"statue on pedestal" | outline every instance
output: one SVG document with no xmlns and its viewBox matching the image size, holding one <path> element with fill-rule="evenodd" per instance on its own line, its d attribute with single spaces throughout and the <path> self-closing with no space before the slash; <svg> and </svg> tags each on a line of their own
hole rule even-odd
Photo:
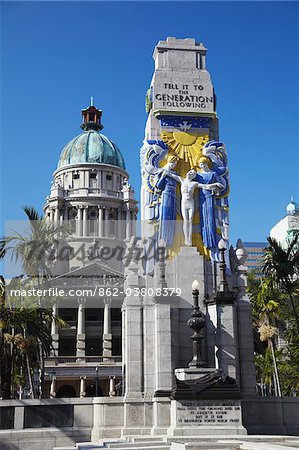
<svg viewBox="0 0 299 450">
<path fill-rule="evenodd" d="M 212 259 L 218 259 L 218 242 L 221 238 L 228 242 L 228 176 L 226 150 L 224 144 L 214 141 L 206 143 L 199 154 L 194 167 L 190 168 L 187 172 L 182 170 L 181 161 L 177 153 L 171 151 L 163 141 L 149 141 L 144 144 L 141 154 L 141 160 L 143 180 L 143 205 L 142 218 L 153 224 L 158 225 L 157 239 L 165 241 L 167 247 L 171 249 L 176 231 L 175 224 L 177 219 L 183 218 L 184 245 L 192 247 L 192 235 L 198 231 L 204 247 L 209 251 Z M 195 232 L 194 221 L 199 219 L 199 230 Z M 180 191 L 176 188 L 180 183 Z M 198 196 L 195 190 L 199 189 Z"/>
<path fill-rule="evenodd" d="M 192 234 L 194 210 L 194 192 L 196 188 L 201 188 L 202 190 L 209 191 L 209 195 L 211 198 L 213 194 L 223 187 L 222 183 L 216 182 L 212 183 L 212 182 L 204 184 L 193 180 L 197 177 L 196 171 L 192 169 L 186 174 L 186 179 L 179 176 L 172 171 L 169 171 L 168 167 L 165 167 L 163 171 L 163 175 L 174 179 L 181 183 L 181 212 L 183 220 L 183 226 L 185 242 L 185 245 L 190 246 L 192 245 Z M 208 230 L 206 230 L 206 234 L 208 235 Z M 162 209 L 163 207 L 163 200 L 162 202 Z M 162 218 L 163 221 L 163 215 Z"/>
</svg>

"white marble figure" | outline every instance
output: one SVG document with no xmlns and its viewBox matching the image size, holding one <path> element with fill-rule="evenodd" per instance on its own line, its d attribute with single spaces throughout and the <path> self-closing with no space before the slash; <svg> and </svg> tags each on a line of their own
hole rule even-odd
<svg viewBox="0 0 299 450">
<path fill-rule="evenodd" d="M 200 188 L 212 191 L 216 193 L 221 189 L 222 185 L 219 183 L 203 184 L 192 180 L 197 176 L 196 171 L 192 169 L 188 171 L 185 178 L 183 178 L 166 169 L 166 174 L 180 182 L 181 188 L 181 211 L 183 219 L 183 228 L 185 243 L 186 246 L 192 246 L 192 224 L 194 213 L 194 192 L 196 188 Z"/>
</svg>

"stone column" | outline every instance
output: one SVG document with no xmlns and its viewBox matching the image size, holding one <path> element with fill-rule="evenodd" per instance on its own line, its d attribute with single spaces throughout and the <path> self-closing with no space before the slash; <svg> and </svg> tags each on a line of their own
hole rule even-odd
<svg viewBox="0 0 299 450">
<path fill-rule="evenodd" d="M 155 306 L 154 314 L 155 328 L 154 352 L 155 360 L 155 395 L 160 395 L 164 392 L 165 397 L 167 395 L 165 391 L 170 392 L 172 388 L 173 376 L 172 358 L 171 357 L 172 353 L 171 348 L 172 344 L 171 333 L 172 335 L 171 324 L 171 306 L 174 302 L 172 297 L 160 296 L 154 298 Z"/>
<path fill-rule="evenodd" d="M 216 355 L 219 367 L 225 375 L 227 375 L 239 381 L 237 338 L 238 340 L 237 328 L 237 321 L 235 303 L 236 297 L 236 293 L 230 290 L 227 279 L 226 271 L 227 267 L 225 254 L 226 250 L 226 243 L 222 238 L 218 244 L 220 259 L 217 266 L 218 272 L 218 286 L 217 293 L 215 298 L 216 302 L 217 319 L 216 340 L 216 346 L 217 348 Z"/>
<path fill-rule="evenodd" d="M 135 236 L 136 234 L 136 227 L 135 212 L 133 211 L 132 210 L 130 215 L 131 223 L 131 236 Z"/>
<path fill-rule="evenodd" d="M 116 174 L 113 173 L 112 176 L 112 190 L 115 191 L 116 191 Z"/>
<path fill-rule="evenodd" d="M 230 262 L 233 269 L 233 285 L 237 290 L 236 307 L 236 311 L 238 330 L 238 347 L 239 357 L 240 387 L 243 396 L 249 396 L 256 395 L 256 375 L 254 361 L 254 345 L 252 319 L 252 307 L 246 291 L 247 285 L 247 273 L 248 269 L 245 265 L 247 257 L 247 253 L 243 243 L 240 239 L 238 239 L 235 250 L 232 246 L 230 249 Z"/>
<path fill-rule="evenodd" d="M 56 356 L 58 355 L 59 341 L 59 333 L 57 325 L 54 319 L 53 318 L 51 325 L 51 330 L 52 344 L 53 348 L 51 351 L 52 356 Z M 58 312 L 58 309 L 56 304 L 54 304 L 52 308 L 52 312 L 54 316 L 57 316 Z"/>
<path fill-rule="evenodd" d="M 125 233 L 126 240 L 129 240 L 131 236 L 131 227 L 130 229 L 131 225 L 130 214 L 130 210 L 126 210 L 126 235 Z"/>
<path fill-rule="evenodd" d="M 142 335 L 143 330 L 142 324 L 143 320 L 142 307 L 142 297 L 130 295 L 125 297 L 123 305 L 123 310 L 125 310 L 125 343 L 126 341 L 124 358 L 125 372 L 125 394 L 126 398 L 141 398 L 143 389 L 143 367 L 142 354 L 143 350 Z M 127 290 L 139 287 L 139 277 L 137 273 L 131 275 L 127 281 L 126 286 Z"/>
<path fill-rule="evenodd" d="M 102 223 L 103 221 L 102 226 L 102 236 L 105 237 L 106 237 L 107 233 L 107 226 L 106 221 L 107 215 L 106 210 L 103 206 L 103 218 Z"/>
<path fill-rule="evenodd" d="M 214 367 L 219 368 L 218 360 L 216 356 L 217 347 L 216 346 L 217 319 L 217 307 L 215 297 L 211 297 L 206 300 L 206 361 L 208 367 Z"/>
<path fill-rule="evenodd" d="M 101 204 L 98 208 L 98 233 L 99 237 L 103 237 L 103 208 Z"/>
<path fill-rule="evenodd" d="M 64 220 L 64 211 L 62 210 L 60 210 L 60 214 L 59 221 L 60 225 L 62 225 Z"/>
<path fill-rule="evenodd" d="M 88 207 L 84 207 L 83 210 L 83 237 L 86 237 L 88 234 L 88 223 L 87 219 Z"/>
<path fill-rule="evenodd" d="M 170 409 L 169 399 L 168 397 L 172 389 L 173 379 L 174 362 L 173 357 L 174 353 L 173 342 L 175 340 L 173 334 L 175 330 L 172 312 L 173 307 L 177 308 L 178 301 L 174 296 L 158 295 L 153 298 L 154 308 L 154 336 L 152 350 L 154 361 L 154 366 L 152 371 L 154 375 L 153 410 L 153 426 L 150 433 L 155 435 L 166 434 L 169 423 L 167 419 L 167 412 L 165 415 L 165 409 Z M 165 244 L 160 241 L 157 250 L 157 254 L 158 258 L 155 264 L 154 273 L 154 277 L 155 281 L 154 286 L 156 292 L 167 289 L 166 276 L 166 266 L 165 261 L 166 251 Z M 146 375 L 152 369 L 146 364 Z M 151 355 L 148 349 L 147 354 Z M 148 385 L 146 389 L 151 389 Z M 150 324 L 146 323 L 147 327 Z"/>
<path fill-rule="evenodd" d="M 103 352 L 104 360 L 105 362 L 105 357 L 111 357 L 112 355 L 112 344 L 111 323 L 111 313 L 110 311 L 111 299 L 105 299 L 104 302 L 104 312 L 103 333 Z M 107 361 L 111 360 L 108 358 L 106 358 L 106 362 Z"/>
<path fill-rule="evenodd" d="M 235 298 L 231 295 L 231 300 L 227 299 L 225 302 L 217 298 L 217 320 L 216 343 L 216 357 L 218 361 L 217 367 L 218 367 L 227 375 L 237 380 L 238 380 L 238 365 L 237 342 L 237 331 L 236 322 L 237 324 L 236 312 L 234 304 Z"/>
<path fill-rule="evenodd" d="M 116 395 L 115 388 L 115 376 L 111 376 L 110 378 L 109 376 L 109 397 L 114 397 Z"/>
<path fill-rule="evenodd" d="M 121 240 L 122 238 L 122 212 L 120 208 L 117 211 L 117 239 Z"/>
<path fill-rule="evenodd" d="M 88 170 L 86 171 L 85 172 L 85 186 L 83 186 L 87 189 L 91 188 L 90 187 L 90 171 Z"/>
<path fill-rule="evenodd" d="M 55 398 L 56 396 L 56 379 L 57 378 L 53 377 L 51 382 L 50 391 L 50 398 Z"/>
<path fill-rule="evenodd" d="M 85 387 L 86 377 L 80 377 L 80 394 L 79 392 L 80 398 L 81 398 L 85 397 L 86 393 L 85 391 Z"/>
<path fill-rule="evenodd" d="M 127 294 L 124 300 L 122 308 L 123 316 L 123 334 L 125 343 L 123 357 L 123 369 L 125 390 L 124 401 L 124 427 L 122 431 L 123 435 L 141 434 L 143 427 L 145 410 L 144 412 L 143 388 L 144 378 L 143 355 L 143 310 L 142 297 L 133 295 L 133 288 L 141 289 L 142 285 L 142 278 L 138 275 L 139 267 L 139 256 L 140 250 L 137 246 L 136 241 L 133 237 L 127 246 L 127 251 L 123 261 L 127 262 L 130 261 L 126 268 L 125 273 L 126 278 L 125 285 L 125 289 Z"/>
<path fill-rule="evenodd" d="M 171 347 L 172 343 L 171 314 L 171 306 L 175 305 L 176 301 L 175 297 L 163 296 L 162 295 L 154 297 L 155 308 L 154 306 L 155 324 L 155 341 L 154 345 L 155 365 L 155 393 L 172 390 L 173 373 L 172 360 L 171 356 L 172 354 Z M 157 249 L 158 259 L 155 265 L 155 291 L 167 289 L 166 276 L 166 263 L 165 265 L 166 248 L 164 243 L 160 242 Z"/>
<path fill-rule="evenodd" d="M 54 217 L 55 225 L 57 225 L 59 220 L 59 210 L 58 206 L 57 206 L 54 213 Z"/>
<path fill-rule="evenodd" d="M 79 305 L 78 306 L 78 311 L 77 332 L 77 340 L 76 344 L 77 350 L 77 356 L 80 357 L 85 356 L 85 321 L 84 306 L 86 302 L 86 300 L 82 299 L 78 301 Z"/>
<path fill-rule="evenodd" d="M 247 267 L 243 266 L 239 266 L 238 271 L 238 294 L 236 303 L 237 311 L 238 335 L 239 356 L 240 364 L 240 380 L 241 390 L 244 396 L 256 395 L 256 374 L 254 360 L 254 345 L 252 319 L 252 306 L 249 298 L 246 292 L 247 280 Z"/>
<path fill-rule="evenodd" d="M 78 208 L 78 234 L 81 238 L 83 235 L 83 208 L 84 207 L 80 206 Z"/>
</svg>

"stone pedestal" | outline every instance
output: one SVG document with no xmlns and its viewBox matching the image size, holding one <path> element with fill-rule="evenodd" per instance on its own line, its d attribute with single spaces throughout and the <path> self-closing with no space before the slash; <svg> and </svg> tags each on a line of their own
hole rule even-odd
<svg viewBox="0 0 299 450">
<path fill-rule="evenodd" d="M 222 435 L 226 434 L 235 435 L 241 435 L 248 434 L 242 424 L 241 405 L 240 400 L 199 400 L 171 400 L 171 425 L 167 431 L 168 436 L 192 436 L 208 434 L 215 435 Z"/>
<path fill-rule="evenodd" d="M 182 381 L 186 381 L 195 380 L 199 379 L 199 378 L 212 373 L 215 372 L 215 368 L 210 368 L 206 367 L 202 368 L 192 368 L 188 367 L 190 368 L 181 368 L 175 369 L 175 376 L 177 380 Z"/>
<path fill-rule="evenodd" d="M 235 380 L 225 375 L 219 370 L 212 368 L 197 368 L 180 368 L 175 370 L 176 383 L 171 396 L 170 426 L 167 432 L 168 436 L 193 436 L 207 434 L 247 434 L 246 430 L 242 424 L 242 420 L 240 394 Z"/>
</svg>

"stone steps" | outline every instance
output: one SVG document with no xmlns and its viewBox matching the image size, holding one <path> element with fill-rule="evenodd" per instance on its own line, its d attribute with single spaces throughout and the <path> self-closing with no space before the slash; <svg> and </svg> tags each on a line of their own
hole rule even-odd
<svg viewBox="0 0 299 450">
<path fill-rule="evenodd" d="M 164 448 L 166 446 L 170 446 L 170 443 L 165 441 L 159 440 L 160 441 L 153 440 L 155 441 L 142 441 L 142 440 L 138 442 L 129 442 L 123 443 L 121 444 L 123 449 L 131 448 L 138 449 L 141 445 L 146 446 L 144 445 L 148 446 L 145 448 L 150 448 L 154 447 L 159 446 Z M 119 449 L 119 444 L 108 444 L 108 448 L 113 449 Z"/>
<path fill-rule="evenodd" d="M 100 449 L 123 450 L 293 450 L 299 448 L 299 437 L 285 436 L 246 436 L 235 437 L 203 435 L 204 436 L 184 437 L 182 436 L 169 438 L 165 436 L 132 436 L 121 439 L 105 439 L 99 442 L 87 442 L 79 443 L 74 447 L 54 447 L 54 450 L 96 450 Z"/>
</svg>

